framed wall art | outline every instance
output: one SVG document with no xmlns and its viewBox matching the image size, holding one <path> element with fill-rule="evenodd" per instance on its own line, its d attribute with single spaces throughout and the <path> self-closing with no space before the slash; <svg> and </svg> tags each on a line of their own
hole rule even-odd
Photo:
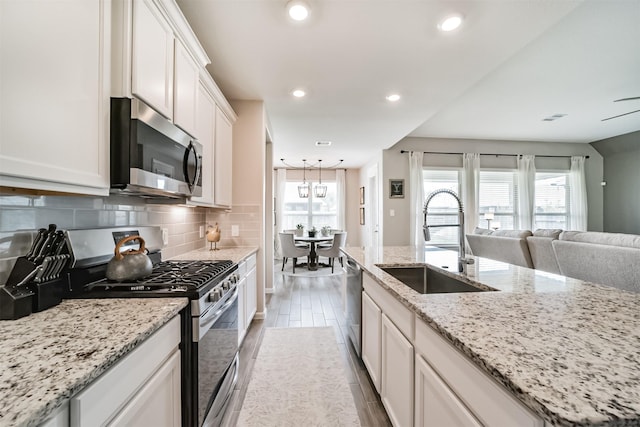
<svg viewBox="0 0 640 427">
<path fill-rule="evenodd" d="M 389 182 L 389 197 L 392 198 L 404 198 L 404 179 L 390 179 Z"/>
<path fill-rule="evenodd" d="M 359 215 L 360 225 L 365 225 L 365 209 L 364 207 L 360 207 L 359 210 Z"/>
<path fill-rule="evenodd" d="M 360 191 L 359 193 L 360 197 L 359 201 L 360 205 L 364 205 L 365 201 L 365 187 L 363 186 L 364 187 L 360 187 Z"/>
</svg>

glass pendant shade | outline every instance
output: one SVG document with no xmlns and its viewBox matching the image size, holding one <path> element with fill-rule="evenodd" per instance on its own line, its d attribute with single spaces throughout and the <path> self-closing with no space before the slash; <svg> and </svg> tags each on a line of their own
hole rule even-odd
<svg viewBox="0 0 640 427">
<path fill-rule="evenodd" d="M 299 198 L 308 198 L 309 196 L 309 185 L 306 181 L 306 160 L 303 159 L 303 182 L 302 184 L 298 186 L 298 192 Z"/>
<path fill-rule="evenodd" d="M 317 198 L 322 198 L 326 197 L 327 190 L 327 186 L 323 184 L 319 184 L 314 187 L 314 196 Z"/>
<path fill-rule="evenodd" d="M 321 164 L 322 160 L 319 160 L 319 184 L 315 186 L 314 191 L 314 196 L 317 198 L 322 198 L 326 197 L 327 190 L 327 186 L 322 184 L 321 177 Z"/>
<path fill-rule="evenodd" d="M 298 194 L 300 198 L 308 198 L 309 196 L 309 184 L 305 182 L 302 183 L 302 184 L 298 186 Z"/>
</svg>

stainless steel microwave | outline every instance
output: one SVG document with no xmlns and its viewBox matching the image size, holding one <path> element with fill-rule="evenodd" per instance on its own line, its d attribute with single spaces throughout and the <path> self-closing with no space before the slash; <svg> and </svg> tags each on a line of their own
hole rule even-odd
<svg viewBox="0 0 640 427">
<path fill-rule="evenodd" d="M 133 195 L 151 198 L 182 198 L 202 195 L 202 145 L 195 139 L 138 99 L 120 98 L 111 98 L 110 159 L 111 193 Z"/>
</svg>

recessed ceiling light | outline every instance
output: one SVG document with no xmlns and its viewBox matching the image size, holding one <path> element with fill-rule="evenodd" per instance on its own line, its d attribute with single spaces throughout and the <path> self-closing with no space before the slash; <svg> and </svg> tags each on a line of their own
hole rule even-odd
<svg viewBox="0 0 640 427">
<path fill-rule="evenodd" d="M 310 8 L 305 2 L 297 0 L 287 2 L 287 8 L 289 16 L 294 20 L 299 21 L 304 21 L 309 16 Z"/>
<path fill-rule="evenodd" d="M 395 102 L 399 100 L 400 99 L 400 95 L 396 94 L 391 94 L 386 97 L 387 100 L 391 102 Z"/>
<path fill-rule="evenodd" d="M 462 23 L 463 19 L 461 15 L 455 14 L 456 15 L 451 15 L 442 20 L 438 25 L 438 29 L 442 31 L 447 32 L 452 31 L 460 27 Z"/>
<path fill-rule="evenodd" d="M 294 97 L 301 98 L 305 96 L 306 94 L 305 90 L 297 89 L 292 92 L 292 93 Z"/>
</svg>

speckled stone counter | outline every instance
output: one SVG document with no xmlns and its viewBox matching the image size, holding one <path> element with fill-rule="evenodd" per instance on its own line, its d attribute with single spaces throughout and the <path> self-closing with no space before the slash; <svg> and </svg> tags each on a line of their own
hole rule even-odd
<svg viewBox="0 0 640 427">
<path fill-rule="evenodd" d="M 17 320 L 0 322 L 0 425 L 4 427 L 13 426 L 32 426 L 40 424 L 56 410 L 64 401 L 77 393 L 181 311 L 189 303 L 187 298 L 150 298 L 146 299 L 117 299 L 65 300 L 59 305 Z"/>
<path fill-rule="evenodd" d="M 230 260 L 236 263 L 242 260 L 252 254 L 258 252 L 258 247 L 234 247 L 230 248 L 221 248 L 218 250 L 212 251 L 208 249 L 201 249 L 193 251 L 171 258 L 171 259 L 176 260 Z"/>
<path fill-rule="evenodd" d="M 526 406 L 550 423 L 565 426 L 640 426 L 640 295 L 561 276 L 476 257 L 465 277 L 457 272 L 457 252 L 437 250 L 417 250 L 411 247 L 389 247 L 374 249 L 347 247 L 342 250 L 352 258 L 397 299 L 412 310 L 478 366 L 503 385 Z M 408 264 L 427 264 L 440 272 L 481 288 L 492 288 L 498 291 L 421 295 L 377 267 Z"/>
</svg>

